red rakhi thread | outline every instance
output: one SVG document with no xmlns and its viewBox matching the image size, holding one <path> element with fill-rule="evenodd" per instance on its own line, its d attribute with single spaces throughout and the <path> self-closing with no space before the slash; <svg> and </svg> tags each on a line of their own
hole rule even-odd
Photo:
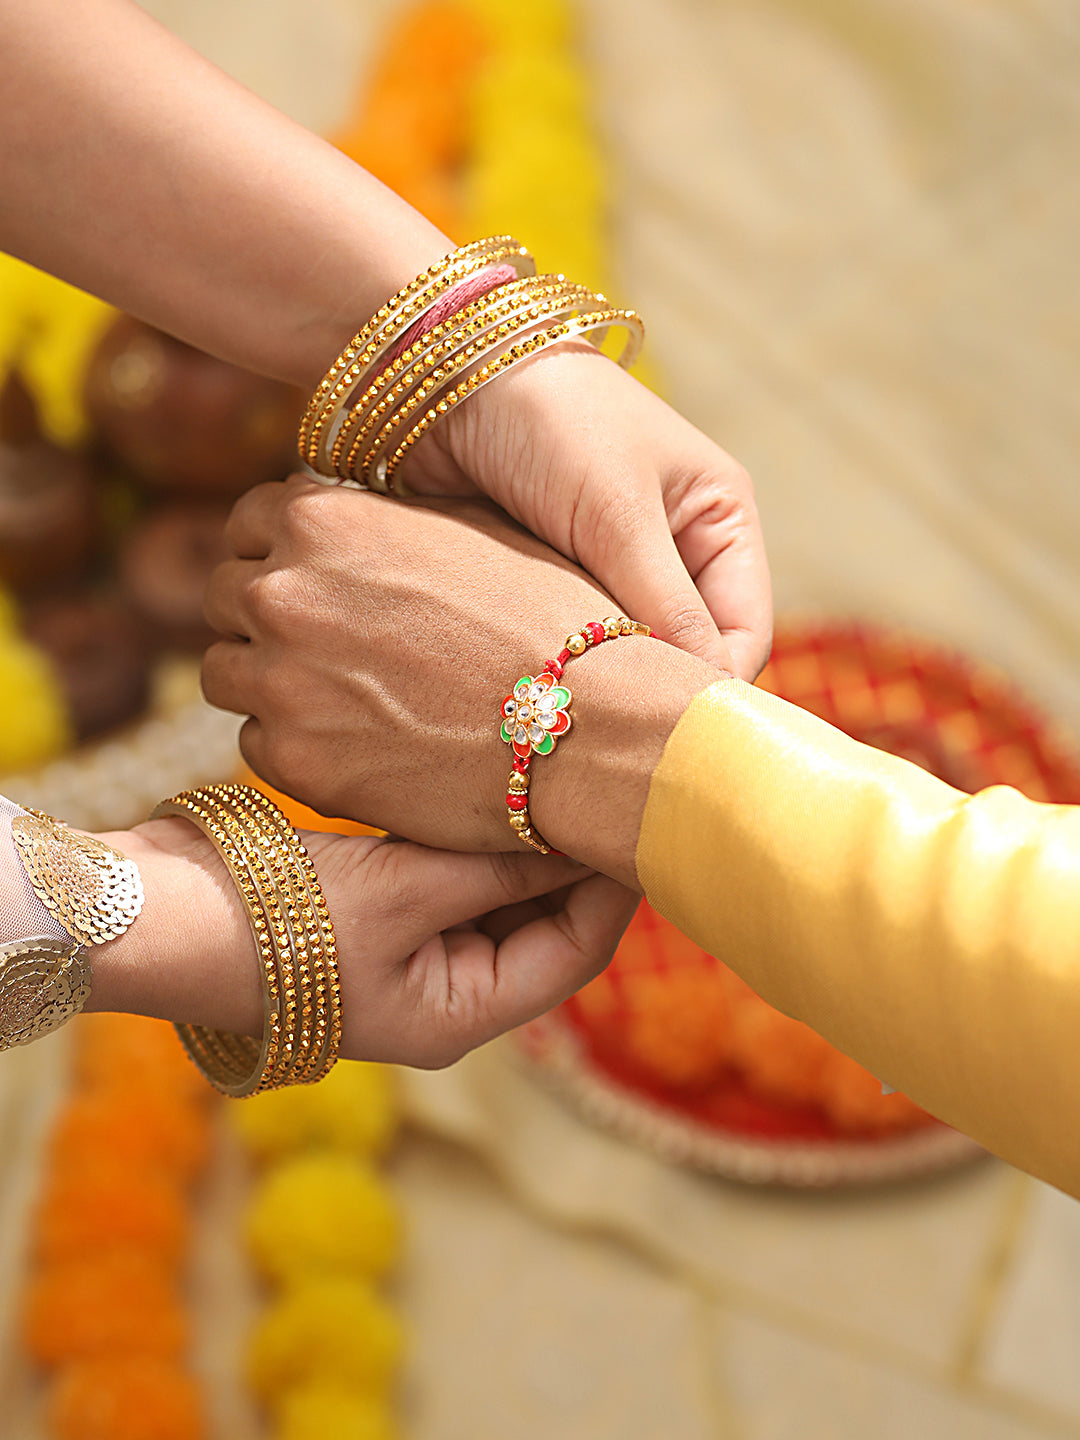
<svg viewBox="0 0 1080 1440">
<path fill-rule="evenodd" d="M 388 366 L 424 335 L 448 318 L 501 285 L 511 283 L 518 278 L 518 271 L 511 264 L 502 264 L 482 271 L 463 280 L 454 286 L 415 322 L 387 352 L 381 363 L 384 368 Z"/>
<path fill-rule="evenodd" d="M 533 754 L 546 755 L 553 752 L 559 738 L 571 729 L 572 692 L 561 682 L 565 667 L 571 659 L 606 640 L 627 636 L 653 636 L 649 626 L 623 617 L 611 617 L 605 620 L 588 622 L 568 637 L 564 649 L 553 659 L 546 662 L 543 671 L 537 676 L 523 675 L 501 705 L 501 739 L 512 747 L 515 756 L 506 794 L 507 813 L 510 827 L 521 841 L 543 854 L 556 853 L 533 827 L 528 810 L 529 766 Z"/>
</svg>

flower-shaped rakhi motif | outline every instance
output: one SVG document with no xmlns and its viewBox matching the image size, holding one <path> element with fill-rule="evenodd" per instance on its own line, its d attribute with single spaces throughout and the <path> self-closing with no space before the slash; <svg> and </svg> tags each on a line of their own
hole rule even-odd
<svg viewBox="0 0 1080 1440">
<path fill-rule="evenodd" d="M 572 721 L 568 711 L 572 698 L 570 690 L 559 683 L 553 674 L 546 672 L 536 677 L 526 675 L 520 678 L 502 704 L 502 739 L 511 746 L 519 759 L 527 761 L 533 753 L 546 756 L 555 748 L 556 738 L 569 730 Z"/>
</svg>

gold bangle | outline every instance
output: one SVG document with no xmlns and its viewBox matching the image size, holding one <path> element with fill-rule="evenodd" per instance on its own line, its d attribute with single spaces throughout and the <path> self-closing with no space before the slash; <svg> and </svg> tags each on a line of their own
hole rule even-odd
<svg viewBox="0 0 1080 1440">
<path fill-rule="evenodd" d="M 156 806 L 150 818 L 179 816 L 192 822 L 208 836 L 221 856 L 242 899 L 259 952 L 264 1000 L 264 1026 L 261 1040 L 200 1025 L 176 1024 L 176 1030 L 188 1053 L 208 1081 L 223 1093 L 235 1097 L 247 1096 L 268 1088 L 276 1069 L 282 1034 L 281 999 L 282 986 L 269 916 L 251 872 L 220 818 L 186 791 Z"/>
<path fill-rule="evenodd" d="M 386 448 L 394 433 L 403 427 L 422 405 L 425 409 L 465 371 L 505 348 L 515 337 L 602 303 L 604 299 L 583 287 L 544 277 L 549 282 L 541 286 L 533 280 L 533 292 L 502 308 L 496 301 L 485 309 L 486 296 L 476 307 L 481 313 L 450 334 L 438 357 L 424 358 L 400 381 L 357 429 L 351 427 L 352 411 L 341 431 L 349 447 L 342 464 L 339 451 L 336 469 L 341 476 L 362 482 L 374 474 L 377 458 Z M 373 435 L 374 427 L 387 415 L 380 429 Z M 381 488 L 377 478 L 372 488 Z"/>
<path fill-rule="evenodd" d="M 395 474 L 411 449 L 435 423 L 455 407 L 505 371 L 557 343 L 580 336 L 589 339 L 596 333 L 598 346 L 612 326 L 623 326 L 630 333 L 618 363 L 627 368 L 639 353 L 644 336 L 644 324 L 633 310 L 610 309 L 591 313 L 561 322 L 546 330 L 516 343 L 496 359 L 485 364 L 451 390 L 447 391 L 416 420 L 392 454 L 381 458 L 365 456 L 361 470 L 364 480 L 371 487 L 403 497 L 411 492 L 399 481 L 395 481 Z"/>
<path fill-rule="evenodd" d="M 272 857 L 283 846 L 291 863 L 278 862 L 276 869 L 287 878 L 291 904 L 287 914 L 301 954 L 310 969 L 311 1001 L 310 1025 L 311 1029 L 307 1059 L 296 1067 L 295 1083 L 315 1082 L 335 1064 L 341 1037 L 341 991 L 334 930 L 313 862 L 295 830 L 271 801 L 258 790 L 238 785 L 220 787 L 229 800 L 261 834 L 262 840 Z"/>
<path fill-rule="evenodd" d="M 571 284 L 560 276 L 529 277 L 501 286 L 458 311 L 421 336 L 412 346 L 376 375 L 355 405 L 350 403 L 349 413 L 336 434 L 329 456 L 332 470 L 347 481 L 353 477 L 348 463 L 342 464 L 343 454 L 354 449 L 377 421 L 403 402 L 428 375 L 451 366 L 464 346 L 536 304 L 539 299 L 558 294 L 583 298 L 593 295 L 586 287 Z"/>
<path fill-rule="evenodd" d="M 376 312 L 344 348 L 316 388 L 299 427 L 298 444 L 301 457 L 319 473 L 332 474 L 325 448 L 338 413 L 366 372 L 416 320 L 420 319 L 448 289 L 473 273 L 497 264 L 512 263 L 522 277 L 534 273 L 535 264 L 528 252 L 513 236 L 503 235 L 480 240 L 451 252 L 409 283 Z"/>
<path fill-rule="evenodd" d="M 302 947 L 289 914 L 295 899 L 289 877 L 281 873 L 274 847 L 225 800 L 223 785 L 190 792 L 192 797 L 214 813 L 247 864 L 258 890 L 270 927 L 270 936 L 274 947 L 280 997 L 281 1034 L 275 1062 L 267 1071 L 264 1088 L 277 1088 L 298 1081 L 310 1056 L 312 996 L 307 953 Z"/>
<path fill-rule="evenodd" d="M 219 785 L 186 792 L 158 805 L 153 816 L 181 815 L 199 826 L 212 840 L 226 864 L 242 898 L 259 951 L 264 997 L 264 1028 L 261 1040 L 193 1025 L 177 1025 L 180 1038 L 207 1079 L 226 1094 L 240 1096 L 321 1078 L 335 1062 L 341 1035 L 341 1003 L 333 928 L 313 865 L 298 836 L 278 809 L 260 792 L 242 786 Z"/>
</svg>

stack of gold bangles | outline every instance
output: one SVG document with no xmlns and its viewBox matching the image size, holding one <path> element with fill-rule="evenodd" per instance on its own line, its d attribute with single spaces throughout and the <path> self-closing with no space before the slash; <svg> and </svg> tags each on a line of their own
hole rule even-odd
<svg viewBox="0 0 1080 1440">
<path fill-rule="evenodd" d="M 223 857 L 245 905 L 259 951 L 265 1007 L 264 1031 L 261 1040 L 193 1025 L 177 1025 L 182 1042 L 205 1076 L 226 1095 L 245 1096 L 290 1084 L 317 1082 L 335 1062 L 341 1036 L 341 996 L 334 931 L 314 867 L 299 837 L 276 806 L 254 788 L 229 783 L 187 791 L 156 806 L 152 818 L 175 815 L 189 819 L 208 835 Z"/>
<path fill-rule="evenodd" d="M 533 259 L 513 236 L 495 236 L 453 251 L 397 293 L 351 340 L 315 390 L 299 429 L 300 456 L 319 474 L 385 493 L 406 494 L 397 472 L 413 446 L 446 414 L 497 376 L 559 341 L 580 337 L 600 345 L 613 326 L 629 332 L 619 363 L 629 367 L 640 350 L 645 328 L 636 312 L 613 308 L 604 296 L 557 274 L 536 275 Z M 491 288 L 483 290 L 484 272 L 492 276 Z"/>
</svg>

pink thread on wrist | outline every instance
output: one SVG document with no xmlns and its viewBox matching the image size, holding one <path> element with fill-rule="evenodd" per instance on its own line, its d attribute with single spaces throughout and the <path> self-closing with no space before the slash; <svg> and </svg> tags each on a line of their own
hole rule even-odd
<svg viewBox="0 0 1080 1440">
<path fill-rule="evenodd" d="M 496 288 L 517 279 L 517 272 L 511 264 L 502 264 L 482 271 L 463 280 L 454 286 L 406 331 L 385 356 L 383 365 L 390 364 L 420 338 L 448 318 Z"/>
</svg>

